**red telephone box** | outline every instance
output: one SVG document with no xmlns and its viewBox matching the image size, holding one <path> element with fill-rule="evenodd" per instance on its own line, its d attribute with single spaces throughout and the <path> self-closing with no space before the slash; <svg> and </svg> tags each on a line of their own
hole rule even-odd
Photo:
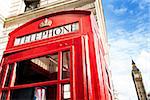
<svg viewBox="0 0 150 100">
<path fill-rule="evenodd" d="M 96 22 L 93 15 L 88 11 L 65 11 L 61 12 L 50 14 L 34 19 L 21 26 L 13 31 L 9 35 L 9 40 L 5 51 L 3 57 L 0 68 L 0 96 L 1 100 L 107 100 L 111 99 L 111 95 L 107 89 L 106 83 L 110 84 L 109 83 L 109 77 L 106 78 L 106 72 L 105 68 L 106 66 L 102 66 L 103 56 L 105 51 L 104 50 L 101 39 Z"/>
</svg>

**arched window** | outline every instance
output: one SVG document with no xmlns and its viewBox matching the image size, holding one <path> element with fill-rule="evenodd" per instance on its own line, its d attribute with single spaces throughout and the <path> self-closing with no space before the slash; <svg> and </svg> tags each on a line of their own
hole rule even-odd
<svg viewBox="0 0 150 100">
<path fill-rule="evenodd" d="M 40 1 L 41 0 L 24 0 L 25 6 L 25 11 L 33 10 L 34 9 L 39 7 Z"/>
</svg>

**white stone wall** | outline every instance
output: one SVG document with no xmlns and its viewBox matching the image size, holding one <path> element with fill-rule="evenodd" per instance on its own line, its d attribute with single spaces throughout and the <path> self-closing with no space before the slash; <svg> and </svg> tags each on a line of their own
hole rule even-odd
<svg viewBox="0 0 150 100">
<path fill-rule="evenodd" d="M 3 53 L 4 49 L 5 50 L 8 39 L 7 35 L 8 37 L 8 35 L 3 32 L 4 30 L 4 25 L 5 19 L 8 15 L 10 4 L 10 0 L 0 0 L 0 63 L 1 61 L 1 60 Z"/>
<path fill-rule="evenodd" d="M 5 42 L 5 37 L 3 33 L 3 25 L 4 25 L 4 16 L 0 13 L 0 62 L 3 54 L 3 52 L 6 45 L 5 45 L 6 42 Z M 6 41 L 8 41 L 6 40 Z"/>
</svg>

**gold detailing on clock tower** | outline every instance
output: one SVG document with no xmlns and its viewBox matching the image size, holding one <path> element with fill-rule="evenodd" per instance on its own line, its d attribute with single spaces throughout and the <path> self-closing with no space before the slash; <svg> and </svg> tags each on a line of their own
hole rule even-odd
<svg viewBox="0 0 150 100">
<path fill-rule="evenodd" d="M 136 91 L 138 98 L 138 100 L 147 100 L 146 93 L 143 83 L 142 78 L 141 72 L 140 71 L 136 66 L 133 60 L 132 61 L 132 77 L 135 85 Z"/>
</svg>

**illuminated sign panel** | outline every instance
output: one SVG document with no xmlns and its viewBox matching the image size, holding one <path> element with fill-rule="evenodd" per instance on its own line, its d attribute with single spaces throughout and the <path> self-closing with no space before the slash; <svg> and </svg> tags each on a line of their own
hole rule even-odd
<svg viewBox="0 0 150 100">
<path fill-rule="evenodd" d="M 15 41 L 14 46 L 23 44 L 35 41 L 44 39 L 60 35 L 65 34 L 79 30 L 79 23 L 76 22 L 76 23 L 69 24 L 62 26 L 57 27 L 50 29 L 35 33 L 20 37 L 16 38 Z"/>
</svg>

